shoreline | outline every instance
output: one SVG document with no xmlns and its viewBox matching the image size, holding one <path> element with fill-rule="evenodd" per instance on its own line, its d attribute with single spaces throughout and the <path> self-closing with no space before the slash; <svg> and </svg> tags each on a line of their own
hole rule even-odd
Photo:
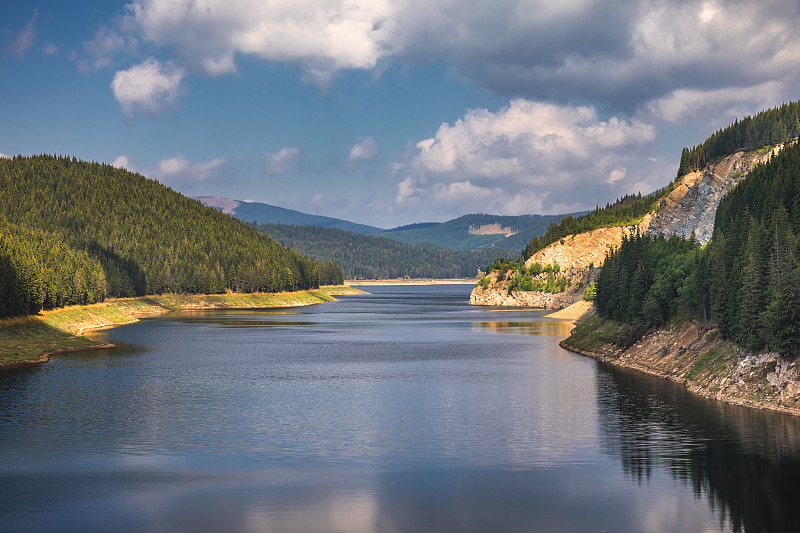
<svg viewBox="0 0 800 533">
<path fill-rule="evenodd" d="M 800 416 L 800 372 L 794 362 L 784 360 L 774 353 L 754 354 L 720 338 L 717 329 L 703 330 L 691 321 L 669 329 L 651 330 L 628 348 L 620 348 L 607 340 L 611 337 L 606 322 L 598 325 L 594 323 L 586 325 L 592 332 L 587 334 L 579 330 L 579 323 L 569 336 L 558 343 L 560 347 L 573 353 L 622 368 L 630 369 L 681 384 L 689 391 L 705 398 L 739 406 L 795 416 Z M 585 320 L 603 321 L 596 315 L 592 315 Z M 591 348 L 576 346 L 587 342 L 592 343 Z M 618 336 L 620 330 L 613 333 Z"/>
<path fill-rule="evenodd" d="M 363 290 L 341 285 L 303 291 L 274 293 L 232 293 L 216 295 L 193 295 L 177 294 L 155 295 L 130 298 L 110 299 L 100 303 L 68 307 L 45 311 L 35 315 L 0 320 L 0 370 L 44 363 L 53 355 L 78 351 L 115 348 L 113 344 L 101 344 L 84 336 L 86 332 L 134 323 L 142 319 L 184 310 L 205 310 L 222 309 L 239 310 L 274 309 L 305 306 L 337 301 L 334 296 L 349 294 L 365 294 Z"/>
<path fill-rule="evenodd" d="M 423 285 L 474 285 L 479 280 L 476 278 L 445 278 L 443 279 L 429 278 L 409 279 L 401 278 L 396 279 L 364 280 L 345 280 L 345 285 L 353 287 L 356 286 L 400 286 Z"/>
</svg>

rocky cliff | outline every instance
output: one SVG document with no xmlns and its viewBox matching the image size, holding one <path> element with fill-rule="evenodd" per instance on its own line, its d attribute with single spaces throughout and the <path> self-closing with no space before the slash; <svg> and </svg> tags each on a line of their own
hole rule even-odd
<svg viewBox="0 0 800 533">
<path fill-rule="evenodd" d="M 505 289 L 494 287 L 484 288 L 476 285 L 470 296 L 470 304 L 475 305 L 497 306 L 530 307 L 549 309 L 562 309 L 574 303 L 582 298 L 583 290 L 579 289 L 570 290 L 560 293 L 549 293 L 541 291 L 509 291 Z"/>
<path fill-rule="evenodd" d="M 639 225 L 640 229 L 648 235 L 655 236 L 662 234 L 666 236 L 679 235 L 689 239 L 693 233 L 700 243 L 704 244 L 710 241 L 713 233 L 716 210 L 724 194 L 740 182 L 754 166 L 765 162 L 784 146 L 780 145 L 772 149 L 766 149 L 751 153 L 739 152 L 682 177 L 676 188 L 660 202 L 658 209 L 646 216 Z"/>
</svg>

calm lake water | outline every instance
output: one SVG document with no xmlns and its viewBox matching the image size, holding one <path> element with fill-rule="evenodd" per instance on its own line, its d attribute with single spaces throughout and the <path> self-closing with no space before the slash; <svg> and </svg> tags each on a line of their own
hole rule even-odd
<svg viewBox="0 0 800 533">
<path fill-rule="evenodd" d="M 289 310 L 197 312 L 151 319 L 97 334 L 120 345 L 119 349 L 59 356 L 46 365 L 0 373 L 0 531 L 230 532 L 599 531 L 619 532 L 798 531 L 800 524 L 800 423 L 797 419 L 705 401 L 676 385 L 569 353 L 557 347 L 571 325 L 544 318 L 541 311 L 469 307 L 467 286 L 369 287 L 370 295 L 341 297 L 339 302 Z"/>
</svg>

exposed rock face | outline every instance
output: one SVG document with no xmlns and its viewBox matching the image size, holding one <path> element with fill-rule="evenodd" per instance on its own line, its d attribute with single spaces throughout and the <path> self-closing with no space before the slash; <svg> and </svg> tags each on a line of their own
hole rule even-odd
<svg viewBox="0 0 800 533">
<path fill-rule="evenodd" d="M 724 194 L 741 181 L 754 166 L 768 161 L 771 156 L 782 149 L 782 144 L 773 149 L 750 153 L 738 152 L 700 170 L 690 173 L 683 177 L 677 187 L 661 201 L 657 210 L 645 216 L 638 225 L 606 228 L 602 228 L 585 233 L 569 236 L 542 249 L 526 261 L 527 268 L 536 262 L 546 265 L 557 263 L 568 275 L 572 270 L 586 268 L 591 262 L 596 268 L 602 265 L 608 252 L 618 248 L 625 236 L 629 237 L 638 231 L 651 236 L 662 234 L 666 236 L 678 235 L 689 239 L 693 233 L 699 242 L 707 243 L 713 234 L 714 221 L 717 209 Z M 495 287 L 494 283 L 489 289 L 476 288 L 471 297 L 471 303 L 478 305 L 532 306 L 556 309 L 564 307 L 570 303 L 542 293 L 509 292 L 501 287 Z"/>
<path fill-rule="evenodd" d="M 510 227 L 503 227 L 498 223 L 491 224 L 485 224 L 479 227 L 469 226 L 468 233 L 472 235 L 503 235 L 507 237 L 515 235 L 519 233 Z"/>
<path fill-rule="evenodd" d="M 537 291 L 516 291 L 510 292 L 501 288 L 490 287 L 487 289 L 477 286 L 470 295 L 470 304 L 475 305 L 500 306 L 531 307 L 550 309 L 562 309 L 582 299 L 583 290 L 569 290 L 565 292 L 555 294 Z"/>
<path fill-rule="evenodd" d="M 624 236 L 630 237 L 636 230 L 638 226 L 625 226 L 621 227 L 601 228 L 588 232 L 566 237 L 563 241 L 554 243 L 537 252 L 526 261 L 526 266 L 530 267 L 533 263 L 538 262 L 544 265 L 558 263 L 563 269 L 584 268 L 593 262 L 594 266 L 601 266 L 608 252 L 619 247 Z"/>
<path fill-rule="evenodd" d="M 241 204 L 237 201 L 225 198 L 212 196 L 197 196 L 192 198 L 199 200 L 206 205 L 212 207 L 216 208 L 227 214 L 233 215 L 236 209 Z"/>
<path fill-rule="evenodd" d="M 734 404 L 800 415 L 800 369 L 794 361 L 781 358 L 776 352 L 756 355 L 720 338 L 717 331 L 700 329 L 696 323 L 687 322 L 670 329 L 664 328 L 650 331 L 630 348 L 624 349 L 608 344 L 597 345 L 590 351 L 579 348 L 571 337 L 561 342 L 561 346 L 573 352 L 682 383 L 691 391 L 706 397 Z"/>
<path fill-rule="evenodd" d="M 755 165 L 768 161 L 770 157 L 781 149 L 782 145 L 764 153 L 759 152 L 747 154 L 740 152 L 726 157 L 717 163 L 707 166 L 702 169 L 688 174 L 682 178 L 678 186 L 663 199 L 656 211 L 646 216 L 639 226 L 647 235 L 656 236 L 663 233 L 665 236 L 678 235 L 689 239 L 693 233 L 699 242 L 704 244 L 710 241 L 713 233 L 716 210 L 724 194 L 741 181 Z"/>
<path fill-rule="evenodd" d="M 491 274 L 491 284 L 487 289 L 476 285 L 470 296 L 470 304 L 475 305 L 500 306 L 531 307 L 550 309 L 563 309 L 582 299 L 585 285 L 592 282 L 598 273 L 600 269 L 573 268 L 566 271 L 558 272 L 556 276 L 563 276 L 569 281 L 570 286 L 566 291 L 559 293 L 549 293 L 541 291 L 508 291 L 508 281 L 497 279 L 496 274 Z M 547 278 L 547 273 L 543 272 L 533 278 L 544 282 Z"/>
</svg>

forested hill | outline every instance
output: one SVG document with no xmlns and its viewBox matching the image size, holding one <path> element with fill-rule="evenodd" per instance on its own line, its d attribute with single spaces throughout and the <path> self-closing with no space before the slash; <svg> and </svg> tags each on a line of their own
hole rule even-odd
<svg viewBox="0 0 800 533">
<path fill-rule="evenodd" d="M 342 281 L 342 272 L 336 265 L 315 262 L 260 233 L 247 224 L 176 192 L 151 179 L 103 164 L 88 163 L 69 157 L 44 156 L 0 158 L 0 215 L 6 220 L 0 245 L 1 297 L 21 302 L 14 309 L 61 305 L 102 300 L 106 297 L 129 296 L 170 292 L 206 293 L 299 290 Z M 102 266 L 102 276 L 91 265 Z M 94 284 L 91 292 L 85 291 L 87 284 Z"/>
<path fill-rule="evenodd" d="M 722 200 L 716 214 L 714 237 L 707 246 L 700 248 L 697 243 L 674 237 L 670 239 L 639 237 L 624 241 L 619 250 L 607 259 L 597 281 L 597 306 L 600 316 L 650 326 L 661 326 L 674 319 L 693 318 L 705 323 L 718 326 L 723 335 L 748 348 L 773 350 L 785 356 L 800 356 L 800 145 L 796 142 L 784 149 L 767 163 L 756 167 Z"/>
<path fill-rule="evenodd" d="M 215 207 L 233 215 L 240 220 L 262 224 L 308 225 L 314 226 L 335 228 L 362 234 L 375 234 L 385 231 L 381 228 L 356 223 L 341 219 L 319 215 L 315 215 L 259 202 L 247 202 L 211 196 L 199 196 L 194 198 L 201 201 L 208 206 Z"/>
<path fill-rule="evenodd" d="M 683 148 L 677 178 L 726 156 L 741 151 L 753 151 L 769 146 L 775 146 L 796 138 L 800 135 L 800 102 L 792 102 L 773 109 L 763 111 L 752 117 L 748 116 L 713 134 L 702 143 L 690 149 Z"/>
<path fill-rule="evenodd" d="M 333 261 L 341 267 L 347 279 L 440 278 L 450 278 L 473 277 L 498 255 L 498 250 L 459 251 L 441 248 L 420 247 L 404 244 L 383 237 L 363 235 L 337 229 L 308 226 L 294 226 L 274 224 L 262 224 L 258 229 L 273 238 L 318 260 Z"/>
<path fill-rule="evenodd" d="M 605 227 L 620 226 L 637 224 L 646 214 L 655 209 L 661 199 L 665 197 L 674 188 L 674 183 L 647 195 L 627 195 L 618 199 L 614 202 L 603 207 L 598 206 L 592 211 L 577 217 L 566 216 L 558 222 L 552 223 L 543 235 L 533 237 L 522 252 L 525 260 L 537 252 L 567 236 L 586 232 Z"/>
</svg>

